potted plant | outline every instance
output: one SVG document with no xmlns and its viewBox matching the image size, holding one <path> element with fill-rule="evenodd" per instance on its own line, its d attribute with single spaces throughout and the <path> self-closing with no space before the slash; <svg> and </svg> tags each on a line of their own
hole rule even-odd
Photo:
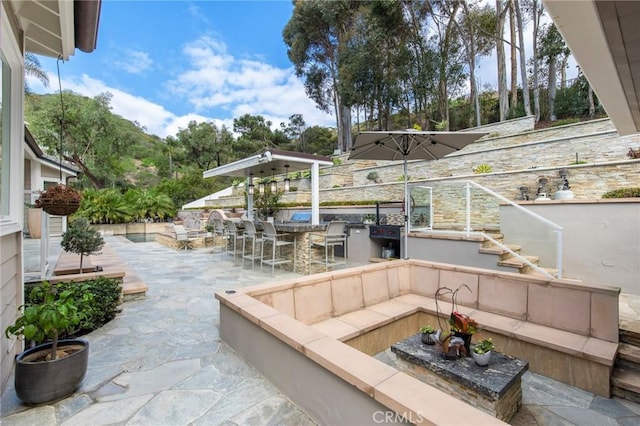
<svg viewBox="0 0 640 426">
<path fill-rule="evenodd" d="M 436 310 L 440 313 L 438 302 L 440 297 L 447 294 L 451 294 L 451 311 L 448 322 L 450 326 L 451 332 L 450 334 L 452 339 L 455 338 L 461 339 L 464 343 L 463 356 L 470 356 L 470 347 L 472 335 L 476 333 L 478 325 L 477 322 L 465 314 L 461 313 L 457 310 L 457 293 L 463 288 L 465 288 L 471 292 L 471 289 L 465 284 L 463 284 L 455 290 L 445 287 L 439 287 L 435 294 L 436 304 Z M 440 320 L 440 314 L 437 319 Z"/>
<path fill-rule="evenodd" d="M 491 338 L 487 338 L 480 341 L 476 343 L 472 350 L 472 356 L 475 362 L 480 366 L 485 366 L 489 363 L 492 352 L 495 348 Z"/>
<path fill-rule="evenodd" d="M 82 196 L 78 191 L 71 187 L 63 184 L 59 184 L 50 187 L 43 191 L 35 202 L 35 206 L 42 209 L 49 214 L 63 216 L 70 215 L 76 212 L 79 208 Z"/>
<path fill-rule="evenodd" d="M 80 255 L 80 273 L 83 273 L 83 257 L 96 252 L 104 246 L 104 241 L 97 230 L 91 227 L 88 221 L 83 218 L 77 218 L 70 223 L 68 230 L 62 236 L 61 246 L 66 251 L 78 254 Z"/>
<path fill-rule="evenodd" d="M 432 326 L 428 325 L 420 327 L 421 338 L 422 342 L 428 345 L 434 345 L 436 342 L 436 332 Z"/>
<path fill-rule="evenodd" d="M 374 214 L 365 214 L 362 219 L 364 224 L 374 224 L 376 220 L 376 215 Z"/>
<path fill-rule="evenodd" d="M 88 361 L 89 343 L 82 339 L 69 339 L 59 340 L 60 335 L 71 333 L 83 318 L 78 303 L 90 302 L 92 295 L 84 293 L 82 300 L 75 299 L 69 290 L 59 292 L 47 281 L 31 290 L 30 299 L 41 300 L 41 303 L 31 303 L 21 306 L 19 315 L 14 324 L 5 329 L 5 336 L 13 335 L 36 343 L 37 345 L 18 354 L 15 359 L 15 388 L 17 396 L 25 404 L 36 405 L 58 400 L 72 394 L 79 386 L 85 375 Z"/>
</svg>

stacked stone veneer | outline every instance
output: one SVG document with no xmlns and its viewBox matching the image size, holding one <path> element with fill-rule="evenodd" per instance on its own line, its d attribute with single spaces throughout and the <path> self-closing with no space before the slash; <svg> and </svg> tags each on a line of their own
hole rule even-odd
<svg viewBox="0 0 640 426">
<path fill-rule="evenodd" d="M 535 198 L 539 178 L 546 177 L 550 183 L 547 188 L 552 195 L 561 182 L 558 171 L 567 168 L 569 182 L 577 200 L 600 199 L 605 192 L 622 187 L 640 186 L 640 159 L 628 159 L 627 154 L 630 147 L 640 147 L 640 135 L 619 136 L 609 118 L 533 131 L 533 118 L 527 117 L 467 130 L 472 131 L 487 131 L 488 135 L 457 153 L 436 161 L 414 161 L 407 163 L 411 186 L 433 186 L 434 228 L 457 228 L 465 223 L 465 194 L 462 181 L 472 180 L 496 192 L 510 200 L 519 201 L 521 197 L 519 187 L 528 186 L 531 199 Z M 347 202 L 359 200 L 372 200 L 399 201 L 404 198 L 403 169 L 402 161 L 348 161 L 348 153 L 339 157 L 342 161 L 341 165 L 321 169 L 320 184 L 322 202 Z M 475 229 L 499 223 L 498 200 L 474 189 L 472 193 L 472 225 Z M 282 201 L 288 203 L 310 203 L 310 194 L 304 190 L 284 195 Z M 244 202 L 243 197 L 230 197 L 215 201 L 222 207 L 240 205 Z M 492 166 L 492 173 L 474 175 L 473 171 L 480 163 Z M 376 171 L 381 183 L 375 184 L 366 178 L 371 171 Z M 576 156 L 587 164 L 574 164 Z M 351 172 L 351 178 L 345 177 Z"/>
</svg>

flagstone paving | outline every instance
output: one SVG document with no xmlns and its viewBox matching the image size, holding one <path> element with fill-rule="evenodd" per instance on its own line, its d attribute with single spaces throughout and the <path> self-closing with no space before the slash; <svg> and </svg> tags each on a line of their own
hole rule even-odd
<svg viewBox="0 0 640 426">
<path fill-rule="evenodd" d="M 107 242 L 149 286 L 146 299 L 126 302 L 115 320 L 85 337 L 90 343 L 89 369 L 81 387 L 73 396 L 52 404 L 31 408 L 21 405 L 16 398 L 11 380 L 1 399 L 1 425 L 218 425 L 314 425 L 313 421 L 256 370 L 245 362 L 218 337 L 219 308 L 214 292 L 290 277 L 293 273 L 279 272 L 273 279 L 269 273 L 239 268 L 221 254 L 212 255 L 208 250 L 176 251 L 155 243 L 132 243 L 119 237 L 106 237 Z M 523 407 L 510 423 L 514 425 L 640 425 L 640 405 L 617 399 L 606 399 L 529 372 L 523 376 Z M 393 364 L 392 354 L 384 352 L 378 358 Z"/>
</svg>

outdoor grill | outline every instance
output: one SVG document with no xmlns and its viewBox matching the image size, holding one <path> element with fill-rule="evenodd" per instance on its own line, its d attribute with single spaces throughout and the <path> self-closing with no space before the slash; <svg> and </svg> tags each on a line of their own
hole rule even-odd
<svg viewBox="0 0 640 426">
<path fill-rule="evenodd" d="M 401 240 L 401 233 L 402 225 L 369 225 L 369 234 L 370 238 L 386 239 L 393 240 Z"/>
</svg>

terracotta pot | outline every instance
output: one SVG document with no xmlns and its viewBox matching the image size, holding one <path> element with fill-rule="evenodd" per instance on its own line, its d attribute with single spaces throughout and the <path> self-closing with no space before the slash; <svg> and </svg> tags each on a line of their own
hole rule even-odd
<svg viewBox="0 0 640 426">
<path fill-rule="evenodd" d="M 28 208 L 27 219 L 28 231 L 31 239 L 40 239 L 41 235 L 42 215 L 42 208 Z"/>
</svg>

